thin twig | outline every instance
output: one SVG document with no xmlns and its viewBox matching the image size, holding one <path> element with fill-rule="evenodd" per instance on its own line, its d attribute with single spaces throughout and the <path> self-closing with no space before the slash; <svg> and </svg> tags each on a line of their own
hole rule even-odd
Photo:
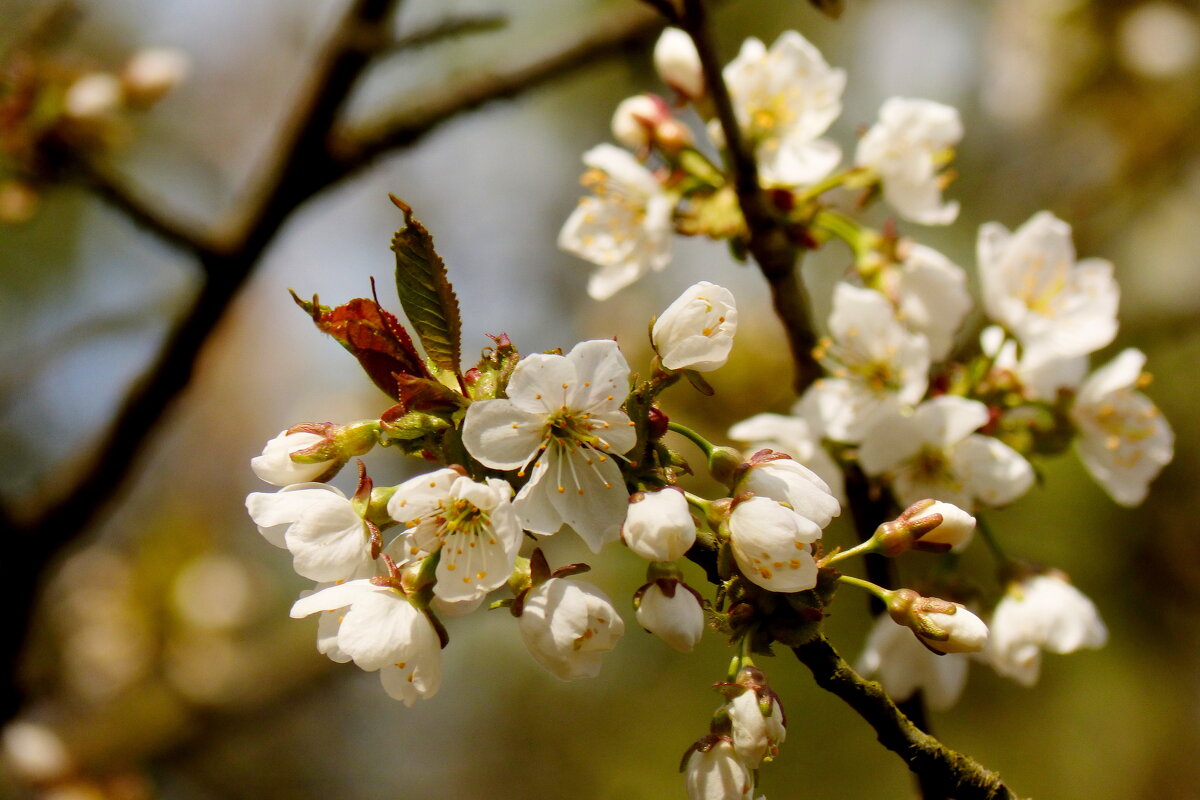
<svg viewBox="0 0 1200 800">
<path fill-rule="evenodd" d="M 431 25 L 385 42 L 380 49 L 382 52 L 415 49 L 470 34 L 489 32 L 503 28 L 507 23 L 507 17 L 502 14 L 451 16 Z"/>
<path fill-rule="evenodd" d="M 935 738 L 922 731 L 905 716 L 878 683 L 864 679 L 852 669 L 823 636 L 819 636 L 793 649 L 794 654 L 810 669 L 818 685 L 845 701 L 874 729 L 881 744 L 901 757 L 913 773 L 920 777 L 922 786 L 938 792 L 941 796 L 967 800 L 1012 800 L 1016 797 L 997 775 L 967 756 L 948 748 Z"/>
<path fill-rule="evenodd" d="M 707 87 L 725 139 L 727 156 L 738 200 L 749 231 L 748 248 L 770 286 L 774 310 L 785 328 L 795 370 L 794 387 L 799 395 L 819 376 L 820 370 L 812 354 L 816 339 L 810 319 L 808 297 L 800 276 L 799 260 L 804 250 L 790 239 L 780 216 L 773 208 L 770 199 L 760 186 L 757 161 L 742 133 L 722 71 L 722 66 L 712 38 L 704 0 L 685 0 L 683 14 L 679 22 L 694 42 L 701 62 Z"/>
</svg>

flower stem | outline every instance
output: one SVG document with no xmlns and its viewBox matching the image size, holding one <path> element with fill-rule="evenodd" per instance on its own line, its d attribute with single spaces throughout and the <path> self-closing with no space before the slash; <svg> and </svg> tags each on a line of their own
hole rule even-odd
<svg viewBox="0 0 1200 800">
<path fill-rule="evenodd" d="M 715 446 L 690 428 L 673 421 L 668 423 L 668 430 L 677 433 L 691 441 L 704 452 L 706 458 L 711 456 Z"/>
<path fill-rule="evenodd" d="M 976 515 L 977 528 L 983 540 L 995 558 L 999 563 L 999 569 L 1004 570 L 1012 561 L 1003 550 L 989 525 L 987 524 L 982 515 Z"/>
<path fill-rule="evenodd" d="M 847 575 L 838 575 L 839 582 L 849 584 L 865 590 L 869 592 L 886 604 L 891 593 L 890 591 L 868 581 L 857 578 Z"/>
<path fill-rule="evenodd" d="M 856 555 L 863 555 L 875 552 L 874 543 L 873 539 L 861 543 L 847 550 L 841 551 L 833 554 L 823 561 L 822 566 L 828 566 Z"/>
</svg>

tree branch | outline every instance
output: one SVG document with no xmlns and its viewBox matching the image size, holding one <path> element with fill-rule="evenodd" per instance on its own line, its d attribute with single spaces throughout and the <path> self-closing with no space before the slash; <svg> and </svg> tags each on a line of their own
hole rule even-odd
<svg viewBox="0 0 1200 800">
<path fill-rule="evenodd" d="M 1015 800 L 1016 795 L 1012 793 L 997 774 L 990 771 L 969 757 L 948 748 L 935 738 L 923 732 L 901 712 L 878 683 L 865 680 L 850 667 L 823 636 L 817 636 L 809 642 L 792 649 L 798 659 L 810 669 L 818 685 L 845 701 L 875 730 L 879 742 L 902 758 L 924 787 L 928 786 L 945 796 L 962 800 Z"/>
<path fill-rule="evenodd" d="M 783 220 L 760 185 L 758 169 L 754 155 L 742 134 L 722 72 L 722 66 L 710 32 L 704 0 L 685 0 L 683 13 L 679 23 L 694 41 L 702 65 L 706 84 L 725 138 L 727 159 L 734 178 L 734 186 L 749 233 L 748 247 L 770 287 L 774 309 L 785 328 L 794 366 L 794 387 L 798 396 L 820 375 L 819 367 L 812 354 L 816 339 L 809 316 L 809 300 L 799 272 L 799 260 L 805 249 L 792 241 Z"/>
</svg>

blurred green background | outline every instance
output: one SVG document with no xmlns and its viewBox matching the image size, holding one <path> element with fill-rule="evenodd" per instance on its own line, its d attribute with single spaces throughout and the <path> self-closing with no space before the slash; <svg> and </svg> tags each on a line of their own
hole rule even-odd
<svg viewBox="0 0 1200 800">
<path fill-rule="evenodd" d="M 719 438 L 729 424 L 761 410 L 785 411 L 791 401 L 786 351 L 755 270 L 735 265 L 719 244 L 680 240 L 672 266 L 602 304 L 586 299 L 587 265 L 555 250 L 555 235 L 579 196 L 580 153 L 608 137 L 608 117 L 619 99 L 644 90 L 663 92 L 640 46 L 521 95 L 460 116 L 412 148 L 314 198 L 294 214 L 205 350 L 193 385 L 173 408 L 105 522 L 64 554 L 46 584 L 26 669 L 34 697 L 22 718 L 49 725 L 69 747 L 77 778 L 37 793 L 46 798 L 453 798 L 457 800 L 683 798 L 677 759 L 706 730 L 728 654 L 715 634 L 685 657 L 637 629 L 629 600 L 643 567 L 619 547 L 593 558 L 567 535 L 548 541 L 552 564 L 585 559 L 625 616 L 628 632 L 597 680 L 563 684 L 543 673 L 523 650 L 512 617 L 499 611 L 452 620 L 441 693 L 409 710 L 385 696 L 376 676 L 327 661 L 314 650 L 315 620 L 289 620 L 287 607 L 306 585 L 244 515 L 244 495 L 261 489 L 247 463 L 278 430 L 301 421 L 347 421 L 377 415 L 387 404 L 349 357 L 294 308 L 286 289 L 336 302 L 368 293 L 370 275 L 388 287 L 396 212 L 385 195 L 404 197 L 435 236 L 462 302 L 467 352 L 504 330 L 525 353 L 616 335 L 636 368 L 646 362 L 645 323 L 690 283 L 706 278 L 734 289 L 744 320 L 729 366 L 713 375 L 714 401 L 679 388 L 666 400 L 671 415 Z M 1114 260 L 1122 290 L 1120 337 L 1094 364 L 1131 345 L 1146 350 L 1156 380 L 1147 390 L 1176 429 L 1176 456 L 1139 510 L 1118 510 L 1071 456 L 1040 464 L 1045 484 L 990 520 L 1009 550 L 1063 569 L 1097 603 L 1112 633 L 1107 649 L 1046 659 L 1040 684 L 1028 691 L 975 664 L 962 702 L 931 721 L 942 739 L 999 772 L 1023 797 L 1184 799 L 1200 796 L 1200 556 L 1196 395 L 1200 332 L 1200 17 L 1195 2 L 1051 0 L 848 0 L 844 19 L 832 23 L 798 0 L 735 0 L 716 12 L 717 34 L 726 60 L 745 38 L 798 28 L 849 74 L 844 113 L 832 132 L 846 152 L 889 95 L 924 97 L 958 106 L 966 127 L 950 197 L 962 202 L 960 222 L 946 229 L 901 228 L 973 272 L 975 229 L 987 220 L 1015 227 L 1044 207 L 1073 223 L 1078 253 Z M 53 190 L 34 222 L 0 232 L 0 496 L 19 513 L 32 513 L 65 483 L 198 285 L 194 265 L 81 189 Z M 141 45 L 176 45 L 193 56 L 191 79 L 145 118 L 118 165 L 170 209 L 209 221 L 236 201 L 263 160 L 340 4 L 339 0 L 93 0 L 73 44 L 114 61 Z M 635 0 L 416 0 L 403 4 L 397 29 L 409 30 L 452 13 L 505 12 L 507 28 L 384 59 L 370 71 L 351 112 L 362 119 L 557 50 Z M 786 706 L 790 727 L 780 760 L 763 768 L 761 788 L 770 800 L 911 797 L 910 775 L 846 706 L 814 687 L 804 668 L 785 653 L 763 665 Z M 835 605 L 830 637 L 848 658 L 857 655 L 868 624 L 863 604 L 851 593 Z M 850 260 L 833 246 L 804 265 L 819 308 Z M 366 459 L 377 484 L 398 480 L 419 466 L 382 451 Z M 0 0 L 0 32 L 37 2 Z M 7 769 L 0 792 L 18 798 L 34 792 Z M 852 534 L 837 522 L 826 538 L 844 544 Z M 990 566 L 983 551 L 966 560 L 983 575 Z"/>
</svg>

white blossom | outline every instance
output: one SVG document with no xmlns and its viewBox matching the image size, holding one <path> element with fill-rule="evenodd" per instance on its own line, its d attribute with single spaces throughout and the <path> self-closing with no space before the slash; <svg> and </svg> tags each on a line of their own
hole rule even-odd
<svg viewBox="0 0 1200 800">
<path fill-rule="evenodd" d="M 559 247 L 597 265 L 600 269 L 591 276 L 588 287 L 589 295 L 598 300 L 606 299 L 651 270 L 662 270 L 671 259 L 672 220 L 675 198 L 664 192 L 654 175 L 628 152 L 609 144 L 601 144 L 587 151 L 582 158 L 589 169 L 584 176 L 584 183 L 593 193 L 583 198 L 565 223 L 558 237 Z"/>
<path fill-rule="evenodd" d="M 310 432 L 293 432 L 281 431 L 278 435 L 266 443 L 261 455 L 251 458 L 251 468 L 260 479 L 268 483 L 278 486 L 314 481 L 326 475 L 335 463 L 336 459 L 327 460 L 314 463 L 301 463 L 293 460 L 290 454 L 307 449 L 324 441 L 326 437 Z"/>
<path fill-rule="evenodd" d="M 518 619 L 521 638 L 529 652 L 540 665 L 557 677 L 564 680 L 595 676 L 599 672 L 603 653 L 613 648 L 624 631 L 624 623 L 609 599 L 600 589 L 585 581 L 552 578 L 530 590 L 525 597 L 522 613 Z"/>
<path fill-rule="evenodd" d="M 982 504 L 997 506 L 1012 502 L 1024 494 L 1032 485 L 1034 478 L 1032 467 L 1021 455 L 993 437 L 972 433 L 989 420 L 988 408 L 980 402 L 944 394 L 923 403 L 909 416 L 896 416 L 881 422 L 866 435 L 859 450 L 859 461 L 865 472 L 870 476 L 887 475 L 898 502 L 905 507 L 925 498 L 937 498 L 969 511 L 975 510 Z"/>
<path fill-rule="evenodd" d="M 811 544 L 821 537 L 821 529 L 812 521 L 769 498 L 756 496 L 736 505 L 728 521 L 731 548 L 737 565 L 748 580 L 770 591 L 783 592 L 803 591 L 815 587 L 818 571 L 812 552 Z"/>
<path fill-rule="evenodd" d="M 700 600 L 685 584 L 677 580 L 666 579 L 649 583 L 642 592 L 636 611 L 636 618 L 639 625 L 677 651 L 690 652 L 701 639 L 704 629 L 704 613 Z M 664 583 L 669 584 L 672 592 L 669 596 L 663 587 Z"/>
<path fill-rule="evenodd" d="M 856 164 L 875 170 L 882 182 L 884 199 L 904 218 L 926 225 L 944 225 L 955 221 L 959 210 L 958 202 L 943 203 L 940 168 L 945 161 L 944 154 L 962 139 L 962 124 L 956 109 L 933 101 L 893 97 L 883 103 L 879 118 L 858 143 Z"/>
<path fill-rule="evenodd" d="M 771 454 L 760 451 L 751 458 L 749 465 L 734 491 L 734 495 L 747 491 L 789 505 L 793 511 L 810 520 L 822 529 L 841 512 L 840 503 L 831 493 L 828 485 L 811 470 L 789 457 L 776 457 L 784 454 Z"/>
<path fill-rule="evenodd" d="M 1024 353 L 1032 354 L 1039 362 L 1047 358 L 1085 355 L 1109 344 L 1117 332 L 1116 314 L 1119 294 L 1111 262 L 1093 258 L 1077 262 L 1069 225 L 1048 212 L 1039 212 L 1012 234 L 999 223 L 988 223 L 981 227 L 978 240 L 978 257 L 984 304 L 989 317 L 1003 325 L 1018 338 Z"/>
<path fill-rule="evenodd" d="M 750 769 L 737 755 L 730 740 L 726 738 L 720 738 L 703 746 L 694 748 L 688 757 L 685 769 L 686 788 L 689 800 L 750 800 L 753 796 L 754 781 Z"/>
<path fill-rule="evenodd" d="M 942 521 L 933 529 L 920 537 L 920 542 L 950 545 L 953 551 L 960 552 L 968 546 L 976 528 L 976 518 L 957 506 L 946 502 L 936 501 L 909 518 L 909 523 L 915 523 L 935 514 L 941 515 Z"/>
<path fill-rule="evenodd" d="M 662 33 L 656 43 L 653 54 L 654 65 L 661 79 L 686 100 L 696 100 L 703 97 L 706 93 L 705 81 L 699 56 L 691 37 L 685 32 L 677 28 L 667 27 Z"/>
<path fill-rule="evenodd" d="M 830 68 L 819 51 L 798 32 L 788 31 L 781 34 L 769 50 L 756 38 L 746 39 L 737 58 L 725 67 L 723 73 L 740 127 L 754 149 L 759 163 L 761 177 L 765 184 L 791 186 L 812 184 L 829 174 L 837 165 L 841 156 L 840 148 L 832 142 L 820 138 L 841 112 L 841 95 L 846 81 L 843 70 Z M 719 141 L 719 128 L 709 130 Z"/>
<path fill-rule="evenodd" d="M 748 443 L 748 449 L 753 451 L 768 449 L 789 454 L 795 460 L 810 469 L 830 487 L 830 492 L 840 503 L 845 501 L 843 472 L 821 444 L 819 426 L 803 414 L 803 403 L 796 403 L 795 416 L 770 413 L 760 413 L 733 425 L 727 434 L 730 439 Z"/>
<path fill-rule="evenodd" d="M 729 356 L 737 326 L 737 311 L 733 295 L 728 289 L 702 280 L 685 290 L 655 321 L 651 333 L 652 343 L 665 368 L 673 370 L 690 369 L 700 371 L 711 371 L 723 366 Z"/>
<path fill-rule="evenodd" d="M 968 672 L 968 658 L 965 654 L 951 653 L 939 656 L 921 644 L 908 628 L 896 623 L 887 615 L 880 615 L 869 633 L 866 645 L 855 668 L 865 677 L 872 677 L 879 681 L 890 696 L 897 701 L 907 700 L 920 690 L 930 708 L 938 711 L 948 709 L 956 703 L 964 688 Z"/>
<path fill-rule="evenodd" d="M 1006 594 L 997 605 L 991 618 L 991 635 L 985 656 L 997 672 L 1026 686 L 1032 686 L 1038 678 L 1042 649 L 1062 655 L 1084 648 L 1100 648 L 1107 642 L 1107 630 L 1094 604 L 1062 576 L 1050 573 L 1028 578 L 1010 585 Z"/>
<path fill-rule="evenodd" d="M 761 697 L 753 688 L 749 688 L 732 699 L 729 705 L 729 714 L 733 746 L 736 753 L 748 767 L 755 768 L 765 758 L 778 755 L 778 746 L 784 741 L 786 733 L 781 706 L 773 692 L 767 692 Z"/>
<path fill-rule="evenodd" d="M 103 72 L 89 72 L 76 79 L 68 88 L 63 101 L 65 113 L 70 117 L 80 120 L 97 120 L 112 113 L 120 106 L 123 96 L 121 82 L 116 76 Z"/>
<path fill-rule="evenodd" d="M 907 330 L 922 334 L 928 339 L 931 359 L 935 361 L 944 360 L 950 354 L 956 334 L 973 305 L 963 269 L 933 249 L 907 240 L 899 247 L 903 260 L 895 268 L 886 270 L 883 275 L 887 293 L 895 304 L 897 317 Z"/>
<path fill-rule="evenodd" d="M 1126 349 L 1107 365 L 1098 369 L 1084 382 L 1070 410 L 1070 416 L 1080 432 L 1076 445 L 1086 468 L 1118 504 L 1135 507 L 1144 500 L 1150 483 L 1173 457 L 1174 433 L 1160 411 L 1149 398 L 1137 391 L 1145 362 L 1145 355 L 1137 349 Z"/>
<path fill-rule="evenodd" d="M 650 561 L 673 561 L 682 558 L 695 541 L 697 532 L 687 501 L 682 492 L 668 487 L 658 491 L 639 493 L 631 496 L 621 535 L 627 546 L 638 555 Z"/>
<path fill-rule="evenodd" d="M 251 493 L 246 500 L 247 510 L 264 537 L 274 545 L 288 549 L 293 554 L 293 567 L 298 574 L 316 581 L 338 581 L 373 572 L 369 527 L 339 488 L 319 483 L 303 483 L 287 486 L 274 493 Z"/>
<path fill-rule="evenodd" d="M 418 699 L 434 696 L 441 684 L 441 644 L 437 633 L 426 616 L 416 609 L 405 596 L 392 587 L 377 585 L 369 579 L 360 579 L 327 587 L 297 600 L 291 611 L 292 618 L 301 618 L 316 613 L 348 609 L 341 616 L 336 635 L 336 651 L 347 656 L 366 672 L 379 670 L 383 687 L 388 694 L 410 706 Z"/>
<path fill-rule="evenodd" d="M 539 353 L 525 357 L 516 367 L 507 386 L 508 398 L 478 401 L 468 408 L 463 426 L 463 442 L 472 457 L 494 469 L 523 471 L 533 462 L 529 479 L 513 502 L 521 526 L 535 533 L 553 534 L 567 523 L 596 551 L 617 537 L 627 509 L 628 494 L 616 458 L 631 449 L 637 441 L 633 424 L 621 408 L 629 389 L 629 368 L 614 340 L 596 340 L 579 343 L 566 356 Z"/>
<path fill-rule="evenodd" d="M 1076 390 L 1087 373 L 1089 360 L 1087 355 L 1071 356 L 1058 356 L 1042 351 L 1027 351 L 1018 357 L 1016 341 L 1007 338 L 1001 326 L 992 325 L 981 331 L 980 339 L 983 352 L 992 359 L 992 370 L 1010 373 L 1020 385 L 1023 393 L 1028 399 L 1055 402 L 1061 389 Z"/>
<path fill-rule="evenodd" d="M 828 323 L 832 341 L 822 345 L 821 359 L 834 377 L 816 381 L 803 402 L 810 403 L 828 438 L 856 443 L 879 420 L 919 402 L 927 389 L 930 360 L 929 342 L 924 335 L 908 331 L 894 315 L 891 304 L 881 293 L 840 282 L 835 289 L 833 309 Z"/>
<path fill-rule="evenodd" d="M 509 499 L 513 490 L 507 482 L 493 478 L 479 484 L 452 469 L 446 468 L 410 479 L 398 486 L 387 505 L 389 515 L 409 528 L 413 546 L 426 553 L 441 552 L 436 571 L 435 594 L 448 604 L 475 600 L 504 584 L 508 578 L 521 543 L 521 528 Z"/>
<path fill-rule="evenodd" d="M 988 626 L 976 615 L 961 604 L 953 603 L 954 608 L 952 612 L 930 611 L 921 612 L 920 616 L 947 635 L 947 638 L 935 638 L 924 634 L 919 627 L 912 627 L 913 631 L 919 639 L 931 649 L 943 654 L 979 652 L 986 646 L 989 636 Z"/>
</svg>

